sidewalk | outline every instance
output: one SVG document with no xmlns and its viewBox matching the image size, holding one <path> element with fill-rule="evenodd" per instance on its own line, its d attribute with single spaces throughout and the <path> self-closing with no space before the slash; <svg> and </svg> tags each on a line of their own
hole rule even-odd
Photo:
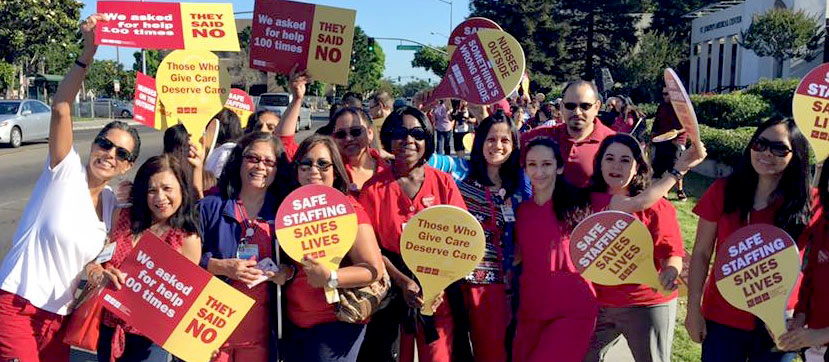
<svg viewBox="0 0 829 362">
<path fill-rule="evenodd" d="M 102 118 L 100 119 L 94 119 L 90 121 L 86 121 L 78 122 L 73 121 L 73 130 L 77 131 L 82 130 L 100 129 L 104 126 L 110 122 L 114 120 L 119 120 L 124 121 L 133 126 L 141 124 L 131 119 L 124 118 L 114 119 L 108 119 Z"/>
</svg>

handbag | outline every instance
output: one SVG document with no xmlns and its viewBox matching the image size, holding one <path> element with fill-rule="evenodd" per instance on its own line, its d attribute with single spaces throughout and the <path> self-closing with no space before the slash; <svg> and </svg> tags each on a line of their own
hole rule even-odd
<svg viewBox="0 0 829 362">
<path fill-rule="evenodd" d="M 336 316 L 339 321 L 350 323 L 362 324 L 367 323 L 372 314 L 388 305 L 390 298 L 387 297 L 391 284 L 388 273 L 384 273 L 381 279 L 366 286 L 354 288 L 343 288 L 338 290 L 340 300 L 336 307 Z"/>
<path fill-rule="evenodd" d="M 102 288 L 99 286 L 85 288 L 78 300 L 79 302 L 72 314 L 69 317 L 63 340 L 64 343 L 93 352 L 97 351 L 97 347 L 100 329 L 103 307 L 102 299 L 100 295 Z"/>
</svg>

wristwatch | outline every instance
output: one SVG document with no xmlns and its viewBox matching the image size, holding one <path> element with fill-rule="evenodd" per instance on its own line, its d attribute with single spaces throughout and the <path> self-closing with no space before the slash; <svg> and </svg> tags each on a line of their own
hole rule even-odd
<svg viewBox="0 0 829 362">
<path fill-rule="evenodd" d="M 684 175 L 679 171 L 675 168 L 673 168 L 667 171 L 671 176 L 672 176 L 678 181 L 682 179 Z"/>
<path fill-rule="evenodd" d="M 330 274 L 327 282 L 327 286 L 332 289 L 336 289 L 338 286 L 338 276 L 336 271 L 332 270 L 331 269 Z"/>
</svg>

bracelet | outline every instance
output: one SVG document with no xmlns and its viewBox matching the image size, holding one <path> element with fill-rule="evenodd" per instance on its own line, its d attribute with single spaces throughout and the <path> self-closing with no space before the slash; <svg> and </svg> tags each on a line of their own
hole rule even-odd
<svg viewBox="0 0 829 362">
<path fill-rule="evenodd" d="M 678 181 L 680 181 L 683 177 L 684 176 L 683 173 L 682 173 L 675 168 L 673 168 L 667 171 L 671 176 L 672 176 Z"/>
<path fill-rule="evenodd" d="M 75 65 L 76 65 L 84 69 L 86 69 L 88 65 L 78 60 L 76 60 L 74 61 Z"/>
</svg>

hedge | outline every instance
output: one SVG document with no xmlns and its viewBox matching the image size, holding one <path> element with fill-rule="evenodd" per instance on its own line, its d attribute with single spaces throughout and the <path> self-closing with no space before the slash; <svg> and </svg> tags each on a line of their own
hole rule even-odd
<svg viewBox="0 0 829 362">
<path fill-rule="evenodd" d="M 765 119 L 772 115 L 773 111 L 771 105 L 758 95 L 735 92 L 734 93 L 724 94 L 692 95 L 691 97 L 699 122 L 706 125 L 717 128 L 730 129 L 749 126 L 757 126 Z"/>
<path fill-rule="evenodd" d="M 763 79 L 747 88 L 745 93 L 759 96 L 772 106 L 775 111 L 780 113 L 785 116 L 792 117 L 792 99 L 800 80 L 793 78 L 791 79 Z"/>
<path fill-rule="evenodd" d="M 719 129 L 700 124 L 700 137 L 706 148 L 708 154 L 707 159 L 719 161 L 734 167 L 739 161 L 753 134 L 757 127 L 742 127 L 734 129 Z"/>
<path fill-rule="evenodd" d="M 657 108 L 658 108 L 658 103 L 640 103 L 636 105 L 639 109 L 641 111 L 644 113 L 646 118 L 651 118 L 655 117 Z"/>
</svg>

